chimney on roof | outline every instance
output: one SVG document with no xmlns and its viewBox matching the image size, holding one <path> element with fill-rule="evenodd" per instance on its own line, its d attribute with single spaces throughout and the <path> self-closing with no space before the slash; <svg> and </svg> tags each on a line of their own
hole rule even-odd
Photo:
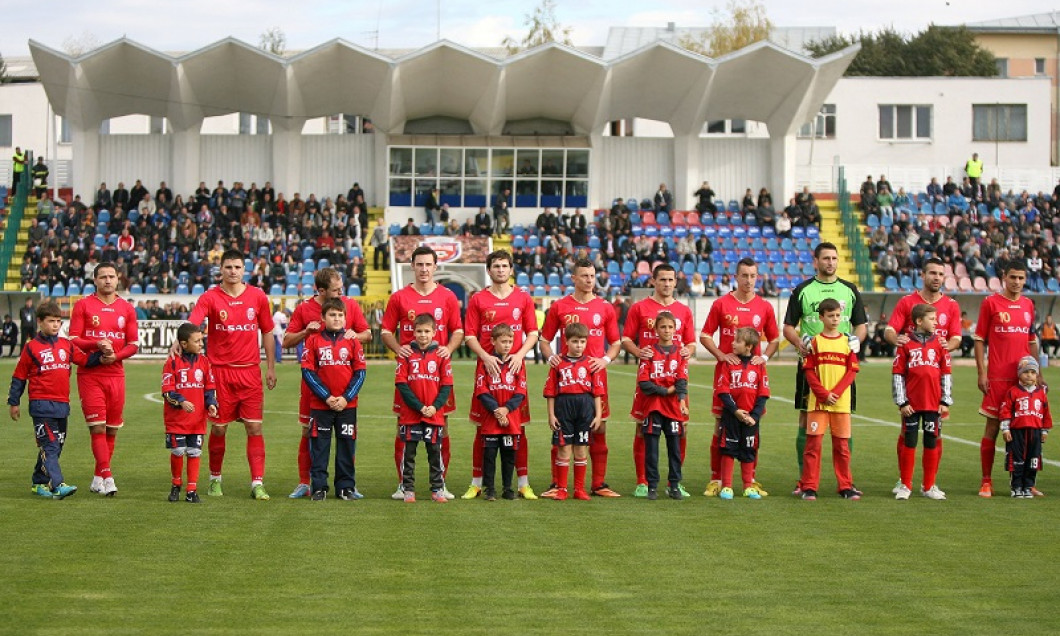
<svg viewBox="0 0 1060 636">
<path fill-rule="evenodd" d="M 671 33 L 675 32 L 676 25 L 673 21 L 667 23 L 667 29 L 666 27 L 667 32 Z"/>
</svg>

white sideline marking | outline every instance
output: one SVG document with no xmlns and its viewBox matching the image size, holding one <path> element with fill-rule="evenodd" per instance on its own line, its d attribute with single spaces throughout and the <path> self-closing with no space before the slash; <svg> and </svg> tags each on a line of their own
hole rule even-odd
<svg viewBox="0 0 1060 636">
<path fill-rule="evenodd" d="M 854 413 L 852 418 L 878 425 L 882 425 L 897 429 L 902 427 L 898 423 L 891 421 L 874 418 Z M 944 434 L 941 438 L 957 443 L 979 448 L 980 446 L 979 442 Z M 794 405 L 794 400 L 792 399 L 771 395 L 770 400 L 776 400 Z M 1044 459 L 1043 462 L 1049 465 L 1060 467 L 1060 461 L 1048 459 Z M 632 377 L 636 377 L 635 374 L 619 371 L 608 371 L 616 375 L 623 375 Z M 712 389 L 711 386 L 693 383 L 690 382 L 688 386 L 692 386 L 705 389 Z M 999 454 L 1004 454 L 1004 448 L 998 448 L 994 451 Z"/>
</svg>

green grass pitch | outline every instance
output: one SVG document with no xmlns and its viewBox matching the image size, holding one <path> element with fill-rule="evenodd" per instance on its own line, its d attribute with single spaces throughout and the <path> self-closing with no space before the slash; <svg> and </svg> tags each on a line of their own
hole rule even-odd
<svg viewBox="0 0 1060 636">
<path fill-rule="evenodd" d="M 764 421 L 759 478 L 772 495 L 762 501 L 706 499 L 700 495 L 708 478 L 708 395 L 712 365 L 692 368 L 693 413 L 684 483 L 695 496 L 683 502 L 634 500 L 629 412 L 635 367 L 612 366 L 609 483 L 627 496 L 616 500 L 431 503 L 425 496 L 426 466 L 419 471 L 421 501 L 411 506 L 388 498 L 396 483 L 392 458 L 392 366 L 372 364 L 361 396 L 357 483 L 367 498 L 359 502 L 287 500 L 296 479 L 298 369 L 288 360 L 279 367 L 279 387 L 267 395 L 265 425 L 271 502 L 250 500 L 244 434 L 235 425 L 229 436 L 223 499 L 204 497 L 202 506 L 167 502 L 169 471 L 158 402 L 160 362 L 129 363 L 126 426 L 119 437 L 114 466 L 120 493 L 110 500 L 88 492 L 93 461 L 77 404 L 63 461 L 68 480 L 82 488 L 76 496 L 61 502 L 36 499 L 27 488 L 35 451 L 27 415 L 0 428 L 0 522 L 5 548 L 0 554 L 1 633 L 95 634 L 222 633 L 579 633 L 884 634 L 1057 633 L 1060 629 L 1060 522 L 1060 453 L 1046 443 L 1047 466 L 1038 483 L 1050 496 L 1032 501 L 1009 499 L 999 456 L 994 475 L 1001 497 L 977 498 L 981 428 L 973 368 L 956 369 L 956 398 L 938 481 L 950 500 L 894 502 L 896 413 L 890 399 L 889 365 L 871 360 L 858 379 L 860 415 L 855 419 L 853 472 L 866 497 L 857 503 L 838 499 L 826 454 L 821 499 L 814 503 L 795 500 L 789 494 L 797 476 L 793 446 L 796 418 L 791 405 L 793 366 L 774 366 L 771 380 L 774 396 Z M 543 367 L 529 365 L 534 422 L 530 427 L 531 483 L 540 492 L 549 482 L 547 429 L 543 422 Z M 464 416 L 452 418 L 453 456 L 449 488 L 462 495 L 470 476 L 471 427 Z M 460 414 L 466 414 L 473 368 L 459 361 L 455 366 Z M 0 370 L 8 378 L 13 365 L 5 360 Z"/>
</svg>

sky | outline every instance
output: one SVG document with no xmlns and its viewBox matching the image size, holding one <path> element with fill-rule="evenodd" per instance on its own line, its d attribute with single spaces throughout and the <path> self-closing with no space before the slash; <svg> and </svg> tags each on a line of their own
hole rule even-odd
<svg viewBox="0 0 1060 636">
<path fill-rule="evenodd" d="M 103 44 L 124 36 L 162 52 L 192 51 L 231 35 L 256 46 L 263 31 L 277 26 L 286 34 L 288 51 L 305 50 L 337 37 L 368 48 L 419 48 L 441 38 L 471 47 L 499 46 L 506 34 L 518 38 L 525 34 L 524 19 L 540 0 L 507 0 L 499 3 L 480 0 L 246 0 L 106 0 L 99 2 L 50 0 L 45 11 L 5 11 L 0 56 L 28 56 L 28 39 L 62 51 L 68 41 Z M 1007 0 L 1004 4 L 982 0 L 890 0 L 886 3 L 866 0 L 762 0 L 770 19 L 778 26 L 834 26 L 843 34 L 892 26 L 902 32 L 917 32 L 931 23 L 950 25 L 1048 12 L 1058 8 L 1042 0 Z M 604 46 L 610 26 L 663 26 L 672 21 L 679 27 L 709 26 L 713 19 L 713 9 L 724 9 L 726 0 L 555 0 L 559 23 L 572 28 L 572 41 L 578 46 Z"/>
</svg>

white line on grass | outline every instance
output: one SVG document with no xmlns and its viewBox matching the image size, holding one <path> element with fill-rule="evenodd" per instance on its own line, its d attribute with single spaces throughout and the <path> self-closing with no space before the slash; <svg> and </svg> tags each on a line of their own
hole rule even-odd
<svg viewBox="0 0 1060 636">
<path fill-rule="evenodd" d="M 882 425 L 894 428 L 901 428 L 901 425 L 895 422 L 866 416 L 854 413 L 851 418 L 859 419 L 873 424 Z M 958 443 L 979 448 L 980 442 L 944 434 L 941 438 Z M 770 400 L 776 400 L 794 405 L 794 400 L 787 398 L 772 395 Z M 608 371 L 612 374 L 636 377 L 636 374 L 619 371 Z M 1048 459 L 1044 459 L 1044 463 L 1051 465 L 1060 467 L 1060 461 Z M 705 389 L 713 389 L 709 386 L 700 384 L 690 383 L 687 385 Z M 995 453 L 1004 454 L 1004 449 L 996 449 Z"/>
</svg>

